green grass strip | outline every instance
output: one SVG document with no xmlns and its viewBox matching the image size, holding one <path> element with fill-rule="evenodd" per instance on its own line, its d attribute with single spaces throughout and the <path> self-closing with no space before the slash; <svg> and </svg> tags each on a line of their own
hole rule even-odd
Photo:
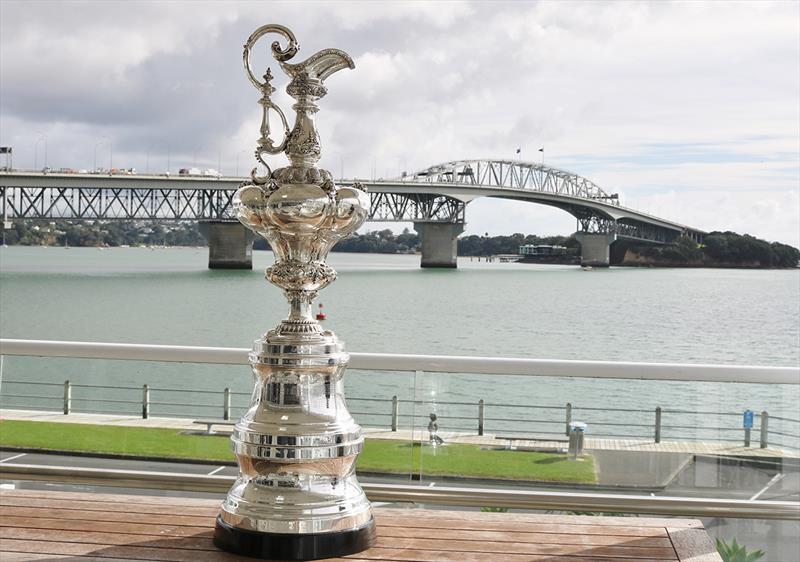
<svg viewBox="0 0 800 562">
<path fill-rule="evenodd" d="M 593 459 L 587 455 L 581 462 L 569 461 L 564 454 L 487 449 L 467 444 L 450 444 L 435 448 L 398 440 L 368 439 L 358 461 L 357 470 L 365 472 L 405 474 L 421 472 L 425 475 L 578 483 L 596 483 L 596 476 Z M 234 461 L 230 448 L 230 439 L 226 436 L 188 435 L 179 430 L 117 426 L 6 420 L 0 423 L 0 447 L 9 447 L 193 460 L 218 461 Z"/>
<path fill-rule="evenodd" d="M 482 448 L 478 445 L 460 444 L 448 444 L 434 448 L 427 445 L 412 444 L 406 441 L 382 439 L 368 439 L 356 467 L 364 472 L 420 473 L 427 475 L 556 482 L 596 483 L 596 475 L 592 456 L 586 456 L 580 461 L 570 461 L 565 454 Z"/>
</svg>

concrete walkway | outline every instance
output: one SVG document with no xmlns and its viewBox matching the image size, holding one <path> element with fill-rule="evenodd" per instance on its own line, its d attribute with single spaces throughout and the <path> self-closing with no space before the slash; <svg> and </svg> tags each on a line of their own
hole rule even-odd
<svg viewBox="0 0 800 562">
<path fill-rule="evenodd" d="M 756 440 L 750 448 L 740 444 L 730 443 L 687 441 L 667 441 L 659 443 L 638 439 L 618 439 L 594 438 L 587 436 L 583 446 L 588 450 L 660 452 L 728 456 L 787 458 L 800 458 L 800 451 L 772 447 L 761 449 Z M 115 425 L 134 427 L 165 428 L 204 432 L 206 426 L 193 423 L 193 419 L 151 417 L 147 419 L 136 417 L 81 413 L 65 414 L 54 412 L 2 409 L 0 413 L 0 419 L 85 424 Z M 447 432 L 438 432 L 445 442 L 462 443 L 519 450 L 553 451 L 566 450 L 566 437 L 562 440 L 510 439 L 489 434 L 482 435 Z M 427 440 L 427 431 L 403 429 L 394 432 L 381 428 L 364 428 L 365 436 L 371 439 L 389 439 L 407 441 Z M 215 432 L 230 432 L 230 426 L 220 425 L 214 427 Z"/>
</svg>

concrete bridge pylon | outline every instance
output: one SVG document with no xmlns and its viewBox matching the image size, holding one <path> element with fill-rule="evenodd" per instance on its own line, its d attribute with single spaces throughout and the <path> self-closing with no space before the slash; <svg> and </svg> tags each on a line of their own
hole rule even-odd
<svg viewBox="0 0 800 562">
<path fill-rule="evenodd" d="M 464 223 L 444 223 L 414 222 L 414 229 L 420 235 L 422 252 L 421 263 L 421 268 L 457 268 L 457 238 L 464 230 Z"/>
<path fill-rule="evenodd" d="M 200 222 L 200 231 L 206 237 L 209 247 L 209 258 L 208 265 L 209 269 L 252 269 L 252 251 L 254 238 L 251 232 L 241 224 L 237 222 L 210 221 L 212 222 Z"/>
<path fill-rule="evenodd" d="M 581 247 L 581 265 L 595 267 L 609 267 L 610 263 L 610 247 L 617 239 L 617 233 L 591 233 L 577 232 L 575 236 Z"/>
</svg>

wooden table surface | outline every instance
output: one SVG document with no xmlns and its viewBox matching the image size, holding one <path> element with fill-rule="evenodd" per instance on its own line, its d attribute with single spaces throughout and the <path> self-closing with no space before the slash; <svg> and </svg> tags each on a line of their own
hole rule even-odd
<svg viewBox="0 0 800 562">
<path fill-rule="evenodd" d="M 567 516 L 377 508 L 375 514 L 379 539 L 376 546 L 367 551 L 338 560 L 349 562 L 384 560 L 403 562 L 483 562 L 566 561 L 587 562 L 667 561 L 720 562 L 720 558 L 700 522 L 695 520 L 628 517 Z M 0 495 L 0 562 L 75 560 L 91 562 L 112 562 L 140 560 L 180 562 L 243 561 L 249 559 L 221 552 L 212 545 L 213 527 L 219 501 L 183 498 L 26 490 L 1 490 Z"/>
</svg>

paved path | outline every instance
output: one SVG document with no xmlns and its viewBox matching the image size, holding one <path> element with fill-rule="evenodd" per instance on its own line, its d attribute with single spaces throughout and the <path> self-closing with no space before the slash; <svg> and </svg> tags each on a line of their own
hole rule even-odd
<svg viewBox="0 0 800 562">
<path fill-rule="evenodd" d="M 775 448 L 759 448 L 757 439 L 750 448 L 736 443 L 685 441 L 665 441 L 660 443 L 639 439 L 618 439 L 594 438 L 587 436 L 584 443 L 585 449 L 596 450 L 637 451 L 732 456 L 787 458 L 800 458 L 800 451 Z M 115 425 L 136 427 L 169 428 L 184 430 L 203 431 L 205 426 L 192 423 L 193 419 L 167 418 L 154 418 L 142 419 L 138 417 L 79 413 L 66 415 L 54 412 L 3 409 L 0 413 L 2 419 L 69 423 Z M 567 449 L 566 437 L 561 440 L 529 439 L 511 439 L 491 434 L 480 436 L 474 434 L 439 432 L 440 436 L 447 442 L 472 444 L 522 450 L 537 450 L 548 451 Z M 377 428 L 363 428 L 367 438 L 417 441 L 427 438 L 427 431 L 402 429 L 395 432 Z M 216 426 L 215 430 L 230 430 L 227 426 Z"/>
</svg>

